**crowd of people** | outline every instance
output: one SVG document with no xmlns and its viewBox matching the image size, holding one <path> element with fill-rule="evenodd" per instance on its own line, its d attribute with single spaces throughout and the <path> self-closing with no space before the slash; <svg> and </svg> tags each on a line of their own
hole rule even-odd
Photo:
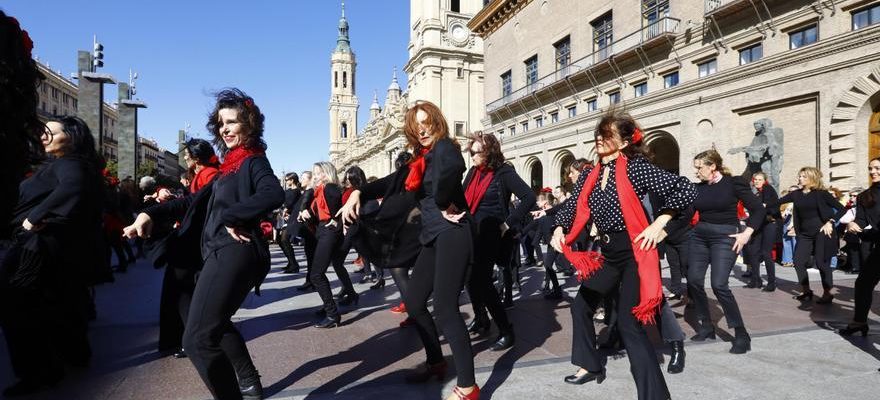
<svg viewBox="0 0 880 400">
<path fill-rule="evenodd" d="M 124 272 L 142 252 L 155 267 L 165 267 L 160 306 L 159 351 L 190 360 L 209 391 L 217 399 L 263 399 L 262 381 L 244 339 L 230 320 L 252 290 L 258 294 L 271 265 L 269 239 L 278 244 L 287 260 L 282 273 L 305 275 L 302 292 L 316 291 L 323 305 L 315 314 L 315 329 L 335 329 L 343 324 L 341 307 L 357 307 L 359 298 L 344 260 L 354 249 L 370 289 L 382 290 L 388 273 L 403 300 L 391 310 L 409 316 L 400 326 L 414 326 L 425 350 L 425 364 L 405 375 L 408 383 L 445 379 L 448 367 L 441 348 L 440 334 L 451 348 L 457 381 L 448 399 L 480 399 L 471 340 L 495 332 L 490 349 L 504 352 L 515 345 L 517 335 L 509 315 L 521 266 L 544 265 L 544 299 L 559 302 L 564 296 L 558 273 L 576 278 L 577 294 L 571 301 L 573 374 L 562 379 L 569 384 L 603 383 L 606 373 L 600 347 L 625 348 L 639 399 L 670 399 L 670 393 L 645 328 L 655 324 L 672 353 L 666 372 L 679 373 L 685 369 L 684 334 L 671 309 L 691 303 L 699 323 L 692 341 L 716 339 L 705 286 L 706 277 L 734 335 L 729 353 L 742 354 L 751 350 L 751 339 L 728 281 L 740 255 L 747 267 L 748 288 L 776 291 L 776 261 L 795 267 L 800 288 L 796 301 L 813 302 L 807 268 L 820 270 L 823 292 L 814 303 L 825 305 L 834 301 L 833 268 L 846 268 L 857 274 L 853 320 L 839 334 L 865 334 L 873 292 L 879 281 L 876 227 L 880 225 L 880 158 L 867 164 L 872 186 L 842 194 L 823 185 L 821 170 L 802 167 L 797 183 L 779 195 L 762 172 L 733 177 L 715 148 L 699 152 L 692 161 L 696 182 L 653 164 L 639 122 L 620 110 L 608 110 L 597 123 L 593 134 L 597 159 L 577 159 L 567 167 L 569 183 L 534 191 L 506 161 L 496 136 L 475 131 L 464 144 L 451 134 L 442 110 L 430 102 L 418 101 L 406 112 L 403 131 L 407 145 L 388 177 L 368 177 L 356 165 L 340 174 L 331 162 L 315 162 L 311 170 L 285 175 L 283 187 L 265 155 L 264 116 L 253 98 L 236 88 L 219 91 L 205 125 L 211 140 L 191 139 L 182 145 L 188 169 L 175 189 L 150 179 L 118 181 L 105 167 L 88 125 L 78 117 L 58 116 L 43 124 L 34 113 L 39 76 L 30 55 L 29 38 L 14 19 L 1 13 L 4 79 L 0 79 L 4 118 L 0 124 L 6 167 L 2 168 L 4 235 L 11 243 L 0 267 L 0 320 L 17 383 L 3 390 L 6 397 L 30 394 L 60 382 L 68 366 L 87 366 L 91 357 L 87 322 L 94 317 L 93 286 L 112 280 L 110 252 L 116 252 L 117 271 Z M 459 310 L 463 291 L 471 301 L 473 319 L 466 322 Z M 327 274 L 331 266 L 343 289 L 334 295 Z M 605 341 L 598 343 L 596 320 L 609 325 Z M 671 272 L 664 292 L 660 259 L 665 258 Z M 306 260 L 297 260 L 295 246 L 303 246 Z"/>
</svg>

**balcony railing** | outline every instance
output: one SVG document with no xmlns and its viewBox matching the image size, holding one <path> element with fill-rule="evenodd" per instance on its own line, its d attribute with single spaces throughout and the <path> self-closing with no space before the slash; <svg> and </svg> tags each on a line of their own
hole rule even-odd
<svg viewBox="0 0 880 400">
<path fill-rule="evenodd" d="M 708 16 L 711 14 L 716 14 L 725 9 L 724 14 L 738 10 L 751 6 L 760 7 L 753 2 L 744 0 L 705 0 L 705 10 L 704 15 Z M 766 3 L 764 7 L 766 10 Z M 767 12 L 769 15 L 769 10 Z"/>
<path fill-rule="evenodd" d="M 566 66 L 560 68 L 553 72 L 502 97 L 487 104 L 486 109 L 490 114 L 503 107 L 538 92 L 570 76 L 574 76 L 585 71 L 615 55 L 620 55 L 647 43 L 666 34 L 674 34 L 678 32 L 680 20 L 675 18 L 664 17 L 606 46 L 600 48 L 585 57 L 577 60 Z"/>
</svg>

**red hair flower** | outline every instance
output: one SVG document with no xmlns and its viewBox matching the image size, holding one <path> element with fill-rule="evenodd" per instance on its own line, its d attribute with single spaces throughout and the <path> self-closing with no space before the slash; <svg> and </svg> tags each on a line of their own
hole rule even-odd
<svg viewBox="0 0 880 400">
<path fill-rule="evenodd" d="M 541 189 L 541 193 L 552 193 L 552 188 L 548 187 L 544 187 Z"/>
<path fill-rule="evenodd" d="M 636 144 L 640 143 L 643 139 L 643 134 L 640 128 L 636 127 L 632 135 L 632 138 L 631 142 L 632 144 Z"/>
<path fill-rule="evenodd" d="M 251 99 L 246 99 L 245 102 L 246 107 L 251 108 L 255 105 Z"/>
</svg>

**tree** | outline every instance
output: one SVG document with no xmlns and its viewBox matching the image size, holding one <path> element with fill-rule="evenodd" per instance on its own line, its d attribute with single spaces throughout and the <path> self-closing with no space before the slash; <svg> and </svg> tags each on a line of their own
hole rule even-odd
<svg viewBox="0 0 880 400">
<path fill-rule="evenodd" d="M 156 164 L 151 161 L 144 161 L 138 165 L 136 172 L 136 180 L 140 180 L 140 178 L 147 176 L 155 176 L 157 172 Z"/>
<path fill-rule="evenodd" d="M 112 160 L 108 160 L 106 163 L 106 170 L 109 172 L 110 176 L 115 177 L 119 180 L 118 173 L 118 164 L 117 162 Z"/>
</svg>

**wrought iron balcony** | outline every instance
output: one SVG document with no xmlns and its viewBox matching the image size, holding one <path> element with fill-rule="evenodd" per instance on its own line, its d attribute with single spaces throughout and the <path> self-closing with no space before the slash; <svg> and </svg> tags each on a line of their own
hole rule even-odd
<svg viewBox="0 0 880 400">
<path fill-rule="evenodd" d="M 588 55 L 556 70 L 552 73 L 547 75 L 487 104 L 486 109 L 487 114 L 491 114 L 503 107 L 529 96 L 540 93 L 549 87 L 567 78 L 576 76 L 613 57 L 620 57 L 625 55 L 668 35 L 674 35 L 679 31 L 680 19 L 664 17 L 603 47 L 599 48 Z"/>
<path fill-rule="evenodd" d="M 718 15 L 726 15 L 754 5 L 757 13 L 757 6 L 750 0 L 705 0 L 705 16 Z"/>
</svg>

